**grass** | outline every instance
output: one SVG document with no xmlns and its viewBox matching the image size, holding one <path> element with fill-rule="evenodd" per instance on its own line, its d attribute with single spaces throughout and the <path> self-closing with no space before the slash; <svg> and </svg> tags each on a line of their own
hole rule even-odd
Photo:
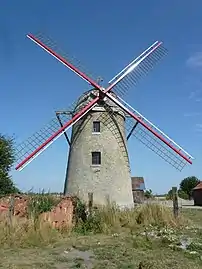
<svg viewBox="0 0 202 269">
<path fill-rule="evenodd" d="M 179 219 L 174 219 L 172 212 L 170 209 L 161 205 L 151 204 L 142 205 L 132 210 L 120 210 L 114 205 L 109 204 L 105 207 L 100 207 L 94 211 L 91 217 L 84 221 L 80 218 L 76 226 L 73 230 L 58 231 L 45 224 L 40 222 L 40 218 L 33 218 L 33 214 L 26 220 L 12 218 L 12 226 L 7 224 L 5 217 L 0 223 L 0 240 L 1 244 L 0 253 L 0 267 L 5 269 L 10 268 L 16 269 L 33 268 L 53 268 L 57 269 L 72 268 L 123 268 L 158 269 L 177 268 L 195 269 L 202 268 L 202 264 L 201 260 L 202 254 L 201 240 L 202 231 L 199 226 L 201 221 L 202 211 L 185 209 L 181 213 Z M 34 212 L 39 207 L 38 213 L 52 206 L 56 203 L 48 198 L 39 198 L 43 206 L 39 206 L 35 199 L 31 204 L 32 208 L 29 212 Z M 192 238 L 193 242 L 188 247 L 186 251 L 179 248 L 181 237 L 186 238 Z"/>
<path fill-rule="evenodd" d="M 198 209 L 183 209 L 182 212 L 183 215 L 187 218 L 192 220 L 195 224 L 196 225 L 202 226 L 202 210 Z"/>
</svg>

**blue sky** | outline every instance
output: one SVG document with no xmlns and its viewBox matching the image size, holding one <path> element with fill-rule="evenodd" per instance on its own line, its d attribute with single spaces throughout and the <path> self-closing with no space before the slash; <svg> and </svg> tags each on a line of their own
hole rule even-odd
<svg viewBox="0 0 202 269">
<path fill-rule="evenodd" d="M 201 14 L 202 6 L 201 0 L 189 1 L 162 1 L 158 0 L 144 1 L 90 1 L 73 0 L 56 2 L 52 0 L 36 1 L 2 1 L 0 12 L 0 77 L 1 101 L 0 112 L 1 116 L 0 133 L 16 136 L 16 142 L 20 142 L 39 129 L 54 116 L 54 111 L 58 109 L 66 109 L 83 91 L 88 89 L 88 85 L 74 74 L 26 38 L 26 34 L 41 31 L 52 37 L 60 46 L 64 50 L 80 59 L 88 68 L 104 78 L 106 83 L 131 60 L 155 40 L 162 40 L 169 51 L 168 56 L 136 87 L 131 89 L 126 99 L 136 109 L 158 126 L 195 157 L 193 165 L 187 167 L 181 172 L 177 171 L 143 146 L 133 138 L 129 141 L 129 148 L 132 176 L 145 176 L 146 186 L 159 193 L 166 192 L 171 187 L 177 185 L 184 177 L 192 175 L 202 178 L 202 170 L 200 166 L 202 162 L 202 42 L 201 28 L 202 20 Z M 42 189 L 62 192 L 67 159 L 67 145 L 64 137 L 60 139 L 21 172 L 12 171 L 14 181 L 22 190 L 27 190 L 33 187 L 37 190 Z"/>
</svg>

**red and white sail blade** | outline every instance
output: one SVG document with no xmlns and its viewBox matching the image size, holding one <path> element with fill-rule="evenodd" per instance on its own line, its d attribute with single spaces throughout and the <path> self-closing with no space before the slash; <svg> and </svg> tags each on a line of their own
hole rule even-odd
<svg viewBox="0 0 202 269">
<path fill-rule="evenodd" d="M 137 125 L 132 134 L 140 141 L 153 151 L 162 158 L 178 170 L 182 170 L 187 163 L 192 164 L 193 157 L 188 153 L 174 141 L 170 138 L 162 131 L 152 123 L 148 120 L 136 110 L 129 105 L 122 99 L 119 96 L 118 99 L 114 97 L 109 93 L 106 93 L 106 96 L 114 102 L 118 106 L 124 110 L 130 117 L 129 121 L 127 121 L 126 128 L 129 132 L 133 126 L 137 123 Z"/>
<path fill-rule="evenodd" d="M 15 169 L 17 170 L 21 170 L 46 149 L 55 141 L 66 131 L 74 124 L 78 121 L 93 108 L 96 104 L 99 98 L 100 97 L 96 97 L 91 101 L 77 113 L 71 118 L 71 117 L 67 118 L 66 122 L 65 124 L 63 120 L 63 127 L 60 126 L 58 121 L 57 118 L 52 119 L 49 123 L 48 125 L 41 129 L 41 130 L 30 137 L 16 148 L 16 160 L 18 164 L 17 165 Z"/>
<path fill-rule="evenodd" d="M 35 36 L 31 34 L 28 34 L 27 37 L 47 52 L 75 73 L 94 87 L 99 89 L 100 87 L 96 82 L 96 78 L 95 80 L 89 72 L 87 76 L 87 72 L 86 70 L 76 58 L 71 57 L 65 53 L 60 49 L 58 47 L 50 38 L 40 35 Z"/>
<path fill-rule="evenodd" d="M 159 61 L 166 55 L 167 51 L 164 47 L 163 48 L 162 42 L 156 41 L 136 58 L 131 62 L 122 70 L 115 76 L 109 81 L 110 85 L 109 87 L 117 94 L 122 96 L 125 95 L 129 88 L 136 85 L 142 77 L 143 77 L 148 74 Z"/>
</svg>

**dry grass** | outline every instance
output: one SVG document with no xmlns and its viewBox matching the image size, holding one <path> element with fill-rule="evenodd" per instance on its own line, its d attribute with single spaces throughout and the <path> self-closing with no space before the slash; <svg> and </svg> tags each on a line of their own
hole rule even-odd
<svg viewBox="0 0 202 269">
<path fill-rule="evenodd" d="M 106 231 L 112 232 L 112 230 L 127 228 L 134 230 L 150 225 L 166 226 L 169 227 L 173 226 L 178 227 L 182 225 L 186 225 L 188 220 L 181 216 L 177 219 L 174 218 L 171 209 L 159 204 L 144 204 L 137 207 L 133 209 L 120 209 L 114 205 L 109 204 L 106 206 L 98 209 L 98 211 L 96 215 L 99 220 L 99 224 L 103 226 L 102 232 L 108 232 Z"/>
<path fill-rule="evenodd" d="M 10 223 L 9 219 L 4 217 L 0 222 L 0 239 L 1 245 L 14 247 L 37 246 L 45 246 L 53 243 L 62 238 L 64 234 L 68 234 L 73 233 L 85 235 L 90 234 L 98 234 L 96 233 L 108 234 L 124 232 L 136 232 L 149 225 L 163 227 L 174 227 L 178 228 L 187 224 L 189 221 L 181 216 L 177 219 L 174 218 L 171 210 L 164 206 L 156 204 L 145 204 L 130 210 L 128 209 L 122 210 L 114 205 L 107 205 L 96 210 L 92 216 L 86 222 L 80 221 L 73 231 L 68 230 L 59 231 L 52 228 L 49 224 L 45 223 L 38 218 L 32 217 L 28 219 L 24 219 L 16 217 L 13 217 L 11 223 Z"/>
<path fill-rule="evenodd" d="M 98 208 L 90 218 L 85 222 L 80 221 L 73 231 L 68 230 L 58 231 L 36 218 L 31 217 L 25 220 L 14 218 L 12 220 L 12 224 L 4 217 L 0 222 L 0 241 L 1 243 L 0 254 L 2 258 L 0 262 L 0 268 L 14 268 L 18 269 L 31 268 L 56 268 L 60 269 L 67 268 L 135 268 L 155 269 L 180 268 L 190 268 L 195 269 L 202 268 L 200 259 L 182 252 L 173 250 L 162 240 L 150 239 L 146 236 L 141 235 L 146 227 L 158 227 L 158 229 L 165 227 L 182 232 L 183 228 L 193 222 L 187 214 L 185 217 L 181 214 L 178 219 L 174 219 L 171 209 L 159 204 L 148 204 L 142 205 L 130 210 L 121 210 L 114 205 L 107 204 L 107 206 Z M 142 267 L 138 266 L 142 263 Z"/>
</svg>

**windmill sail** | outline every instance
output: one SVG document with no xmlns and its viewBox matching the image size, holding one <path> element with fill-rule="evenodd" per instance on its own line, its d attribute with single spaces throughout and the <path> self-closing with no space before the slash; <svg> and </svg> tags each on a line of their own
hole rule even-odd
<svg viewBox="0 0 202 269">
<path fill-rule="evenodd" d="M 156 42 L 134 60 L 116 76 L 110 81 L 111 83 L 105 90 L 97 84 L 95 80 L 79 69 L 78 65 L 74 66 L 74 63 L 67 57 L 63 54 L 60 55 L 56 47 L 51 45 L 49 41 L 43 39 L 32 35 L 27 35 L 30 39 L 82 78 L 89 83 L 102 94 L 93 94 L 93 98 L 88 102 L 80 110 L 75 112 L 72 118 L 68 118 L 65 123 L 61 126 L 56 118 L 52 120 L 49 124 L 31 137 L 17 148 L 18 162 L 15 170 L 21 170 L 64 133 L 69 128 L 78 121 L 94 107 L 99 100 L 103 100 L 104 95 L 111 100 L 123 110 L 131 116 L 136 128 L 133 127 L 131 134 L 135 135 L 139 140 L 155 151 L 155 152 L 174 166 L 181 169 L 186 162 L 191 164 L 192 157 L 161 131 L 147 120 L 135 110 L 122 100 L 114 97 L 110 93 L 111 90 L 117 93 L 122 93 L 126 91 L 130 85 L 134 85 L 142 75 L 147 73 L 160 58 L 165 54 L 165 50 L 162 46 L 162 42 Z M 52 48 L 56 49 L 55 52 Z"/>
<path fill-rule="evenodd" d="M 21 170 L 40 154 L 56 140 L 66 131 L 86 114 L 94 107 L 98 100 L 98 97 L 95 97 L 95 99 L 91 101 L 75 115 L 71 118 L 68 118 L 67 122 L 61 127 L 58 122 L 57 118 L 53 119 L 43 128 L 39 131 L 34 134 L 25 141 L 18 146 L 16 150 L 16 154 L 18 163 L 15 169 L 17 170 Z"/>
<path fill-rule="evenodd" d="M 154 43 L 131 62 L 120 72 L 114 77 L 109 81 L 110 84 L 116 94 L 123 97 L 127 92 L 130 87 L 134 86 L 138 83 L 141 78 L 148 74 L 161 59 L 166 55 L 167 51 L 164 47 L 163 48 L 162 42 L 155 41 L 157 42 Z"/>
<path fill-rule="evenodd" d="M 28 34 L 27 37 L 43 49 L 50 54 L 64 65 L 90 84 L 94 87 L 99 89 L 100 87 L 95 81 L 97 80 L 86 70 L 76 58 L 71 57 L 65 53 L 60 49 L 58 47 L 50 38 L 40 35 L 35 36 L 31 34 Z"/>
<path fill-rule="evenodd" d="M 113 101 L 117 105 L 125 111 L 131 118 L 127 120 L 126 127 L 127 131 L 129 132 L 133 129 L 131 133 L 134 136 L 141 142 L 153 151 L 167 162 L 177 169 L 181 171 L 187 163 L 192 164 L 193 157 L 188 153 L 174 141 L 170 138 L 162 131 L 152 123 L 148 120 L 136 110 L 134 109 L 123 100 L 119 96 L 119 100 L 112 96 L 111 94 L 107 93 L 107 97 Z M 105 105 L 105 109 L 110 113 L 115 113 L 106 106 Z"/>
<path fill-rule="evenodd" d="M 41 145 L 59 129 L 61 128 L 57 119 L 58 118 L 52 118 L 49 123 L 42 128 L 27 139 L 18 145 L 16 149 L 16 158 L 19 164 L 25 159 Z M 18 166 L 17 169 L 18 171 Z"/>
<path fill-rule="evenodd" d="M 151 132 L 140 124 L 137 124 L 137 125 L 132 134 L 132 136 L 133 136 L 159 156 L 178 170 L 181 171 L 185 166 L 189 162 L 190 158 L 191 157 L 186 158 L 182 157 L 179 153 L 181 150 L 177 152 L 173 150 L 176 147 L 168 147 L 168 143 L 167 145 L 166 143 Z M 136 122 L 131 118 L 130 118 L 129 122 L 126 123 L 126 128 L 129 132 Z"/>
<path fill-rule="evenodd" d="M 16 171 L 22 169 L 41 153 L 57 139 L 75 123 L 85 115 L 89 111 L 94 107 L 99 98 L 99 97 L 94 96 L 94 99 L 90 102 L 76 114 L 70 119 L 61 127 L 57 119 L 51 120 L 48 125 L 32 136 L 24 142 L 19 145 L 16 150 L 16 154 L 18 163 L 16 167 Z M 53 46 L 51 39 L 45 39 L 40 36 L 36 37 L 30 34 L 26 36 L 46 51 L 83 79 L 89 83 L 94 87 L 101 90 L 101 88 L 94 80 L 87 76 L 84 72 L 80 71 L 80 66 L 74 66 L 73 61 L 65 56 L 63 52 L 61 56 L 58 52 L 60 52 L 54 44 Z M 52 46 L 52 48 L 49 47 L 50 43 Z M 54 51 L 53 48 L 57 50 L 57 51 Z"/>
</svg>

